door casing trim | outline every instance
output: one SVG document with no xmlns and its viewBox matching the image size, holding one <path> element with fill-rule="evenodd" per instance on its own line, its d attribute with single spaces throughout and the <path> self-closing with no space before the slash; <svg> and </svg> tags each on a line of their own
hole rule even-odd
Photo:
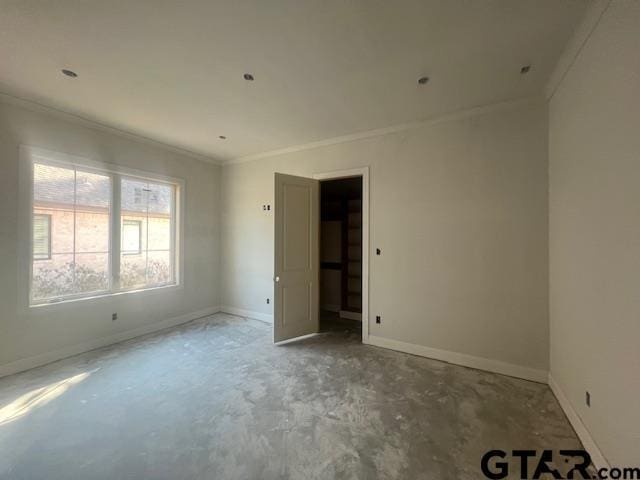
<svg viewBox="0 0 640 480">
<path fill-rule="evenodd" d="M 362 177 L 362 342 L 367 345 L 369 337 L 369 283 L 370 241 L 370 195 L 369 191 L 370 185 L 370 181 L 369 177 L 370 169 L 368 165 L 363 167 L 325 172 L 314 173 L 312 178 L 322 180 Z"/>
</svg>

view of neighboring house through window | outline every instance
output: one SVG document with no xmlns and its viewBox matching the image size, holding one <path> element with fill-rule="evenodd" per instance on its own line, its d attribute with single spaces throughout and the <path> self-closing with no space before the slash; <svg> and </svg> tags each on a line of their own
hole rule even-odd
<svg viewBox="0 0 640 480">
<path fill-rule="evenodd" d="M 107 175 L 58 166 L 35 163 L 33 171 L 33 252 L 34 260 L 33 265 L 31 294 L 34 301 L 54 298 L 75 296 L 108 290 L 110 285 L 109 264 L 109 217 L 111 198 L 111 178 Z M 49 230 L 48 235 L 44 234 L 45 223 L 42 218 L 47 215 Z M 49 252 L 48 259 L 43 254 L 46 235 Z"/>
<path fill-rule="evenodd" d="M 143 252 L 141 250 L 142 220 L 128 220 L 124 219 L 122 223 L 122 246 L 121 251 L 123 255 L 139 255 Z"/>
<path fill-rule="evenodd" d="M 122 289 L 127 289 L 162 285 L 173 282 L 173 256 L 172 252 L 173 236 L 172 212 L 174 203 L 175 187 L 171 185 L 151 182 L 127 177 L 122 177 L 121 185 L 122 249 L 120 263 L 120 284 Z"/>
<path fill-rule="evenodd" d="M 175 234 L 176 222 L 175 211 L 177 188 L 174 184 L 150 181 L 109 172 L 55 163 L 35 161 L 33 165 L 33 184 L 31 304 L 36 304 L 87 296 L 175 284 Z M 113 238 L 113 218 L 120 219 L 120 238 Z M 113 245 L 118 245 L 119 263 L 113 260 Z M 119 206 L 119 211 L 113 211 L 113 205 Z"/>
<path fill-rule="evenodd" d="M 51 215 L 47 214 L 34 214 L 33 219 L 33 260 L 47 260 L 51 258 Z"/>
</svg>

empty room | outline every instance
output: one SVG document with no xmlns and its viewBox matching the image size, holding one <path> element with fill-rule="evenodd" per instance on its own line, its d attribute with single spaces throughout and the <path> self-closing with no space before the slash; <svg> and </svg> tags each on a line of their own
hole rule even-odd
<svg viewBox="0 0 640 480">
<path fill-rule="evenodd" d="M 0 0 L 0 480 L 445 479 L 640 479 L 640 1 L 634 0 Z"/>
</svg>

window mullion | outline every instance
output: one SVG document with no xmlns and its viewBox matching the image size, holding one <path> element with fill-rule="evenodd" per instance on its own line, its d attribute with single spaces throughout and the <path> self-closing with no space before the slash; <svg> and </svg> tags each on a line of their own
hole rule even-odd
<svg viewBox="0 0 640 480">
<path fill-rule="evenodd" d="M 112 195 L 111 204 L 112 208 L 111 213 L 110 259 L 111 277 L 111 291 L 119 291 L 121 287 L 120 282 L 121 237 L 121 176 L 113 174 L 112 179 Z"/>
<path fill-rule="evenodd" d="M 145 283 L 149 284 L 149 211 L 150 187 L 149 182 L 146 185 L 147 192 L 146 193 L 146 223 L 145 221 L 146 226 L 145 247 Z"/>
<path fill-rule="evenodd" d="M 74 167 L 73 172 L 73 244 L 72 269 L 73 277 L 72 291 L 76 293 L 77 284 L 76 275 L 76 251 L 77 241 L 76 234 L 77 224 L 76 226 L 77 218 L 77 171 Z"/>
</svg>

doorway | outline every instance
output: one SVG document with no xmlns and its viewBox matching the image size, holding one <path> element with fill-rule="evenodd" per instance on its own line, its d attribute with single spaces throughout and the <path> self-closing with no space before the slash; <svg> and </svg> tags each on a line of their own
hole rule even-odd
<svg viewBox="0 0 640 480">
<path fill-rule="evenodd" d="M 324 315 L 323 329 L 332 329 L 331 322 L 338 322 L 334 327 L 343 328 L 351 320 L 348 327 L 361 332 L 362 343 L 368 343 L 369 229 L 369 167 L 317 174 L 311 178 L 275 173 L 274 202 L 274 342 L 280 344 L 305 338 L 321 331 L 320 312 Z M 321 184 L 333 180 L 348 180 L 345 187 L 327 183 L 326 191 L 328 202 L 346 187 L 347 193 L 346 215 L 334 220 L 335 212 L 325 211 L 328 221 L 341 221 L 340 227 L 328 226 L 328 230 L 337 228 L 340 233 L 338 244 L 339 256 L 325 256 L 325 270 L 333 270 L 338 273 L 320 272 L 321 214 Z M 321 309 L 321 287 L 325 290 Z M 359 200 L 360 200 L 349 207 L 349 200 Z M 339 292 L 339 299 L 329 291 Z M 329 233 L 324 233 L 325 241 L 330 238 Z M 331 243 L 322 248 L 331 250 Z M 343 234 L 343 227 L 348 230 Z"/>
<path fill-rule="evenodd" d="M 319 285 L 320 289 L 319 306 L 319 324 L 321 332 L 334 331 L 346 331 L 360 336 L 362 329 L 362 280 L 363 204 L 362 200 L 363 180 L 361 176 L 344 178 L 320 180 L 320 266 Z"/>
</svg>

